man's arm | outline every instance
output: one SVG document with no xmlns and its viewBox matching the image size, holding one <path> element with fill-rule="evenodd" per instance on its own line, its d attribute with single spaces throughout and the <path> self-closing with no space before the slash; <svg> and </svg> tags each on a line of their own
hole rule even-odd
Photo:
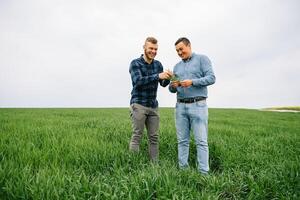
<svg viewBox="0 0 300 200">
<path fill-rule="evenodd" d="M 204 73 L 204 77 L 203 77 L 196 79 L 192 79 L 192 85 L 197 87 L 198 86 L 206 86 L 211 85 L 215 83 L 215 79 L 216 79 L 213 71 L 211 62 L 208 57 L 204 56 L 202 56 L 200 62 L 201 60 L 201 68 L 203 69 Z"/>
<path fill-rule="evenodd" d="M 169 86 L 169 91 L 172 93 L 176 93 L 177 91 L 177 87 L 179 86 L 176 87 L 172 85 L 172 82 Z"/>
<path fill-rule="evenodd" d="M 173 72 L 173 76 L 177 77 L 177 79 L 176 80 L 171 82 L 169 86 L 169 91 L 172 93 L 176 93 L 177 91 L 177 87 L 181 86 L 180 85 L 180 82 L 177 76 L 176 75 L 175 68 L 174 66 Z"/>
<path fill-rule="evenodd" d="M 160 73 L 164 73 L 168 76 L 165 78 L 170 78 L 172 74 L 171 74 L 169 70 L 168 70 L 165 72 L 163 72 L 163 67 L 161 63 L 159 63 L 159 71 Z M 170 80 L 166 79 L 160 79 L 159 82 L 162 87 L 166 87 L 170 82 Z"/>
<path fill-rule="evenodd" d="M 154 74 L 147 76 L 143 76 L 141 71 L 137 63 L 133 61 L 130 65 L 130 70 L 131 78 L 134 84 L 138 87 L 144 85 L 146 85 L 154 81 L 160 80 L 159 79 L 159 74 Z"/>
<path fill-rule="evenodd" d="M 170 80 L 159 80 L 160 84 L 162 87 L 166 87 L 168 84 L 169 86 Z"/>
</svg>

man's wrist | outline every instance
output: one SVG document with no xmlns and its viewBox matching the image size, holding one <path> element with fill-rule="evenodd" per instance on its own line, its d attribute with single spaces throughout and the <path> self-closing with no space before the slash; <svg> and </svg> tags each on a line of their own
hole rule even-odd
<svg viewBox="0 0 300 200">
<path fill-rule="evenodd" d="M 160 80 L 159 72 L 156 77 L 158 81 L 159 80 Z"/>
</svg>

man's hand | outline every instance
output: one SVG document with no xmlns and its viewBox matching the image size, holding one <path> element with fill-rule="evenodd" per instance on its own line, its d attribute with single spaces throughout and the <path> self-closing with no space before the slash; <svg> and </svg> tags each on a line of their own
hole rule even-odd
<svg viewBox="0 0 300 200">
<path fill-rule="evenodd" d="M 172 77 L 173 73 L 169 70 L 166 71 L 159 74 L 159 79 L 163 79 L 161 80 L 166 79 L 170 79 Z"/>
<path fill-rule="evenodd" d="M 176 88 L 180 86 L 180 81 L 176 80 L 178 81 L 172 81 L 171 83 L 171 87 Z"/>
<path fill-rule="evenodd" d="M 180 81 L 180 86 L 184 87 L 188 87 L 192 85 L 192 80 L 188 79 L 186 80 Z"/>
<path fill-rule="evenodd" d="M 171 70 L 167 69 L 166 71 L 169 75 L 171 77 L 169 77 L 170 79 L 173 75 L 173 72 Z"/>
</svg>

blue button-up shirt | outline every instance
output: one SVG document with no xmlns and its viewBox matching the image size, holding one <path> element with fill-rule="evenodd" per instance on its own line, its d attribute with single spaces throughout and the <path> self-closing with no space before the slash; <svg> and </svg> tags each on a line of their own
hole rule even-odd
<svg viewBox="0 0 300 200">
<path fill-rule="evenodd" d="M 211 62 L 207 56 L 193 53 L 192 52 L 192 56 L 187 60 L 183 60 L 176 64 L 172 72 L 181 80 L 192 79 L 192 85 L 188 87 L 181 87 L 173 88 L 170 84 L 169 89 L 172 93 L 177 93 L 177 98 L 180 99 L 196 97 L 200 96 L 203 97 L 207 97 L 207 86 L 215 83 L 215 76 L 213 71 Z"/>
<path fill-rule="evenodd" d="M 170 81 L 166 80 L 159 80 L 159 73 L 163 72 L 163 68 L 162 64 L 158 61 L 154 59 L 149 65 L 144 59 L 142 54 L 141 57 L 133 60 L 130 65 L 129 71 L 131 75 L 132 84 L 133 88 L 132 88 L 130 104 L 135 103 L 141 104 L 141 105 L 154 108 L 158 107 L 158 103 L 156 99 L 157 94 L 158 82 L 161 86 L 166 87 Z"/>
</svg>

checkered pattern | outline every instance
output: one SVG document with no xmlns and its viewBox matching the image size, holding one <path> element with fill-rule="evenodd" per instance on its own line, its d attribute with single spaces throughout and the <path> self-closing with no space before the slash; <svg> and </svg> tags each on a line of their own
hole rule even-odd
<svg viewBox="0 0 300 200">
<path fill-rule="evenodd" d="M 144 59 L 142 54 L 141 57 L 133 60 L 130 65 L 129 71 L 131 75 L 132 83 L 133 88 L 132 88 L 130 104 L 137 103 L 147 107 L 151 107 L 154 108 L 158 107 L 158 103 L 156 99 L 157 94 L 158 82 L 161 86 L 165 87 L 171 82 L 167 80 L 159 80 L 159 73 L 163 72 L 163 67 L 161 63 L 157 60 L 153 60 L 151 64 L 148 64 Z"/>
</svg>

